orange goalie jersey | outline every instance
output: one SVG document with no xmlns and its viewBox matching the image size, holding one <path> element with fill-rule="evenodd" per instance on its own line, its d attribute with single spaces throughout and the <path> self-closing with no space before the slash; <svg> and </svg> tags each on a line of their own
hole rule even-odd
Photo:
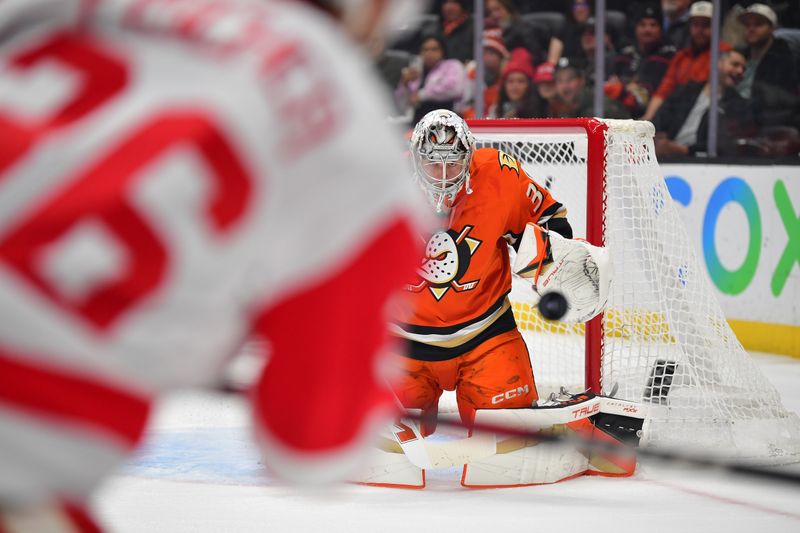
<svg viewBox="0 0 800 533">
<path fill-rule="evenodd" d="M 418 279 L 407 287 L 411 297 L 410 314 L 404 323 L 397 324 L 397 334 L 411 341 L 407 357 L 427 361 L 445 361 L 466 353 L 489 339 L 516 327 L 507 296 L 511 289 L 511 270 L 508 245 L 515 246 L 529 222 L 546 226 L 557 220 L 562 223 L 555 230 L 561 232 L 570 230 L 565 218 L 566 210 L 548 191 L 528 176 L 515 158 L 494 148 L 483 148 L 475 151 L 470 164 L 470 193 L 465 186 L 456 196 L 452 210 L 447 214 L 446 227 L 433 234 L 427 242 L 424 260 L 418 270 Z"/>
</svg>

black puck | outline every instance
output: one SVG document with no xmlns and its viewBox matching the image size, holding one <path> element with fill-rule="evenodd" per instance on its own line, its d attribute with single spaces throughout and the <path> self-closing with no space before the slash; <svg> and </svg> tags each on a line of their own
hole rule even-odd
<svg viewBox="0 0 800 533">
<path fill-rule="evenodd" d="M 567 313 L 568 305 L 564 296 L 558 292 L 550 292 L 543 295 L 539 301 L 538 306 L 540 313 L 545 319 L 554 321 L 559 320 Z"/>
</svg>

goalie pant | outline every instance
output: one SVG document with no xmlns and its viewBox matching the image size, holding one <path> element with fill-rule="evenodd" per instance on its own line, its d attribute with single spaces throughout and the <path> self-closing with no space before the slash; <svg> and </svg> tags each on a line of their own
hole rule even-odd
<svg viewBox="0 0 800 533">
<path fill-rule="evenodd" d="M 457 405 L 462 422 L 469 427 L 474 420 L 476 409 L 500 409 L 531 406 L 538 398 L 537 391 L 527 347 L 519 331 L 515 328 L 490 338 L 465 354 L 443 361 L 421 361 L 402 356 L 393 357 L 393 364 L 399 369 L 399 375 L 393 380 L 393 388 L 402 405 L 408 409 L 420 409 L 427 421 L 422 426 L 422 434 L 428 436 L 435 431 L 439 400 L 444 390 L 455 390 Z"/>
<path fill-rule="evenodd" d="M 632 402 L 582 393 L 548 406 L 525 409 L 493 411 L 479 411 L 475 423 L 503 426 L 525 431 L 547 428 L 549 433 L 562 435 L 567 438 L 550 442 L 532 438 L 498 437 L 495 455 L 470 462 L 463 467 L 462 486 L 473 488 L 525 486 L 558 482 L 583 475 L 594 475 L 616 477 L 630 476 L 635 472 L 636 460 L 634 449 L 638 444 L 646 411 L 643 406 Z M 586 446 L 586 442 L 605 444 L 601 448 Z M 569 438 L 572 433 L 578 438 Z"/>
</svg>

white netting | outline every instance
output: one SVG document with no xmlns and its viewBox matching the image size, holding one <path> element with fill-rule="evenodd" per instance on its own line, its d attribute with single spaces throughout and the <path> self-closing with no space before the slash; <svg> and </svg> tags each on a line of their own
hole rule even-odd
<svg viewBox="0 0 800 533">
<path fill-rule="evenodd" d="M 641 442 L 645 445 L 692 445 L 759 462 L 774 463 L 800 461 L 800 419 L 785 410 L 775 389 L 767 382 L 729 327 L 669 195 L 654 155 L 652 126 L 644 121 L 604 121 L 609 127 L 605 135 L 606 179 L 604 197 L 590 199 L 605 204 L 605 241 L 614 260 L 614 280 L 608 309 L 604 317 L 603 347 L 589 357 L 600 357 L 602 391 L 607 394 L 618 385 L 617 397 L 650 403 L 651 409 Z M 557 199 L 566 205 L 576 236 L 586 236 L 587 173 L 587 133 L 570 128 L 561 131 L 549 121 L 546 127 L 509 130 L 473 128 L 479 146 L 493 146 L 516 157 L 531 177 L 549 188 Z M 515 280 L 512 295 L 515 314 L 530 350 L 537 383 L 542 395 L 563 385 L 575 390 L 584 386 L 585 349 L 584 326 L 553 325 L 544 321 L 530 302 L 531 287 L 524 280 Z"/>
</svg>

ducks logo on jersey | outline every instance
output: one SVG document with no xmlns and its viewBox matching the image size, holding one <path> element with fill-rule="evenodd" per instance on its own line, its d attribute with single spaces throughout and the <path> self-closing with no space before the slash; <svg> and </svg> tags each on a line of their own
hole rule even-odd
<svg viewBox="0 0 800 533">
<path fill-rule="evenodd" d="M 406 287 L 413 292 L 419 292 L 427 288 L 438 302 L 452 288 L 456 293 L 474 289 L 478 284 L 480 280 L 475 280 L 463 282 L 461 280 L 469 266 L 470 260 L 482 241 L 468 236 L 474 226 L 467 225 L 458 233 L 451 229 L 437 232 L 428 240 L 422 265 L 418 268 L 417 272 L 422 279 L 419 283 Z"/>
</svg>

